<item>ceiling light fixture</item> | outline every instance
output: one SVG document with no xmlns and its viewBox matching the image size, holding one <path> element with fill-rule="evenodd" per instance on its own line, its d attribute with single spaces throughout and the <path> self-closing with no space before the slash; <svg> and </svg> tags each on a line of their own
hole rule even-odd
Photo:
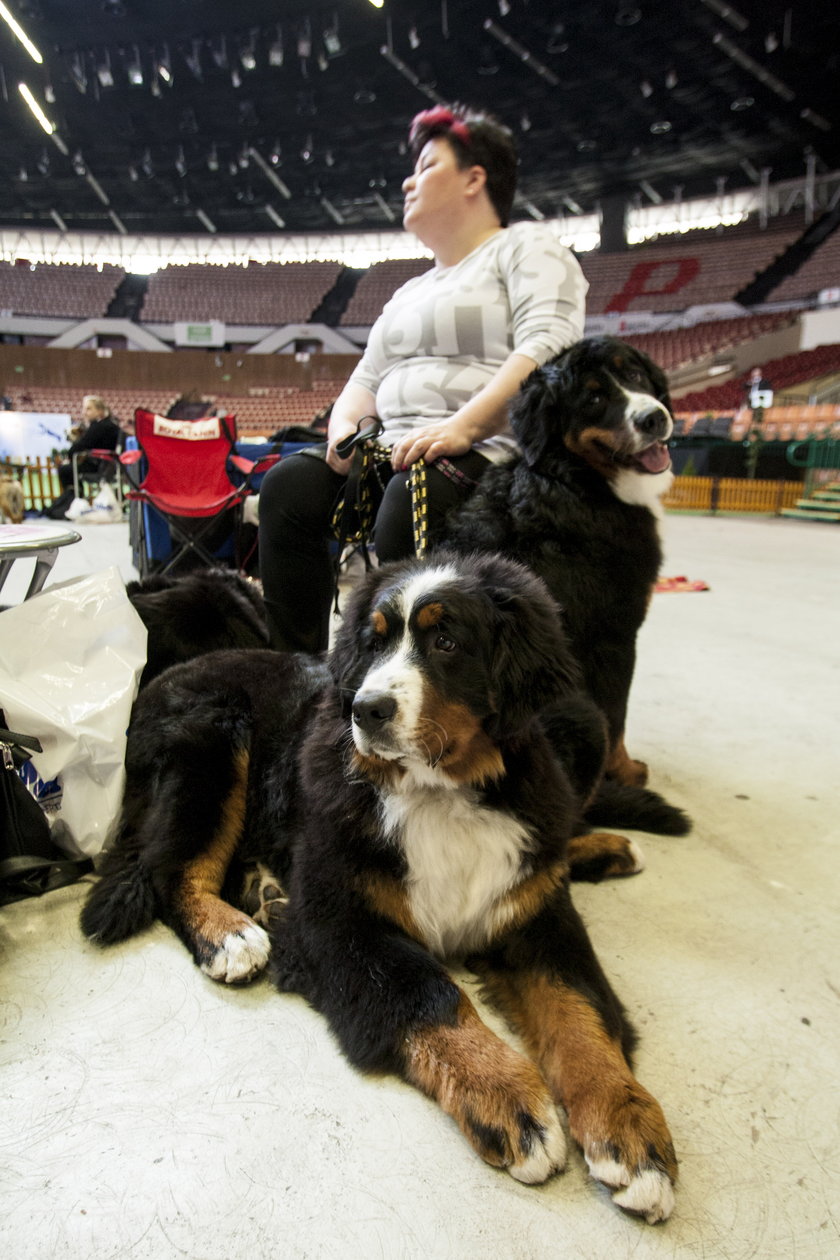
<svg viewBox="0 0 840 1260">
<path fill-rule="evenodd" d="M 173 78 L 171 63 L 168 46 L 164 45 L 163 53 L 157 62 L 157 71 L 159 76 L 169 85 L 171 85 Z"/>
<path fill-rule="evenodd" d="M 39 64 L 43 64 L 43 58 L 40 52 L 23 29 L 20 24 L 4 3 L 0 0 L 0 17 L 4 20 L 18 40 L 22 44 L 33 60 Z"/>
<path fill-rule="evenodd" d="M 263 207 L 266 214 L 278 228 L 283 229 L 285 226 L 285 222 L 272 205 L 268 203 Z"/>
<path fill-rule="evenodd" d="M 255 70 L 257 62 L 256 57 L 256 37 L 258 32 L 253 28 L 250 32 L 248 40 L 240 49 L 239 55 L 242 66 L 245 70 L 250 72 Z"/>
<path fill-rule="evenodd" d="M 122 221 L 113 209 L 108 209 L 108 215 L 118 232 L 122 235 L 127 235 L 127 229 Z"/>
<path fill-rule="evenodd" d="M 135 45 L 133 49 L 133 57 L 127 67 L 127 75 L 129 83 L 133 86 L 142 86 L 144 79 L 143 71 L 138 47 Z"/>
<path fill-rule="evenodd" d="M 215 234 L 217 231 L 217 227 L 207 214 L 200 208 L 196 208 L 195 213 L 196 216 L 208 232 Z"/>
<path fill-rule="evenodd" d="M 71 77 L 78 91 L 83 94 L 87 91 L 87 76 L 83 58 L 81 54 L 77 53 L 71 58 L 70 71 Z"/>
<path fill-rule="evenodd" d="M 218 171 L 219 167 L 219 159 L 216 144 L 213 142 L 207 156 L 207 168 L 212 172 Z"/>
<path fill-rule="evenodd" d="M 282 67 L 284 63 L 284 48 L 282 30 L 281 26 L 278 25 L 276 29 L 276 37 L 269 49 L 268 58 L 269 64 L 274 67 Z"/>
<path fill-rule="evenodd" d="M 298 30 L 297 41 L 297 55 L 302 61 L 307 59 L 311 56 L 312 48 L 311 27 L 308 17 L 302 23 Z"/>
<path fill-rule="evenodd" d="M 323 35 L 324 46 L 328 56 L 333 57 L 339 56 L 343 52 L 339 32 L 338 15 L 335 13 L 331 26 L 324 30 Z"/>
<path fill-rule="evenodd" d="M 106 49 L 103 59 L 97 66 L 97 76 L 102 87 L 106 88 L 114 86 L 114 81 L 109 52 Z"/>
<path fill-rule="evenodd" d="M 213 60 L 219 69 L 226 69 L 228 65 L 228 59 L 226 41 L 226 37 L 222 35 L 217 47 L 213 48 L 212 53 Z"/>
<path fill-rule="evenodd" d="M 54 125 L 49 119 L 41 106 L 26 83 L 22 82 L 18 84 L 18 90 L 32 113 L 42 128 L 47 134 L 51 135 L 55 129 Z"/>
<path fill-rule="evenodd" d="M 191 45 L 190 53 L 184 53 L 184 59 L 187 66 L 195 78 L 199 81 L 203 81 L 203 70 L 201 62 L 201 49 L 202 41 L 199 39 L 193 39 Z"/>
<path fill-rule="evenodd" d="M 67 233 L 67 227 L 65 222 L 61 215 L 53 207 L 49 212 L 51 218 L 62 233 Z"/>
</svg>

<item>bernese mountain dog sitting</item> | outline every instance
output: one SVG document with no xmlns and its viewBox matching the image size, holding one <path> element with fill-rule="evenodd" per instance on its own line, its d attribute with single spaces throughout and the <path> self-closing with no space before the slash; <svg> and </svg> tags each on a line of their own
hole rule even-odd
<svg viewBox="0 0 840 1260">
<path fill-rule="evenodd" d="M 637 633 L 644 620 L 663 557 L 659 536 L 660 500 L 673 481 L 667 442 L 673 431 L 673 418 L 666 377 L 646 354 L 610 336 L 584 338 L 529 375 L 512 404 L 511 423 L 522 453 L 510 463 L 495 465 L 484 474 L 474 495 L 457 511 L 448 529 L 447 544 L 461 551 L 485 550 L 504 553 L 526 564 L 543 579 L 562 610 L 565 628 L 582 669 L 587 690 L 607 717 L 610 740 L 608 774 L 620 782 L 640 785 L 647 781 L 647 765 L 630 758 L 623 743 L 628 697 L 634 671 Z"/>
<path fill-rule="evenodd" d="M 121 941 L 160 918 L 179 935 L 204 973 L 227 984 L 248 981 L 268 965 L 277 988 L 301 994 L 326 1017 L 347 1058 L 360 1070 L 394 1072 L 439 1102 L 483 1159 L 523 1182 L 540 1183 L 563 1168 L 566 1156 L 560 1104 L 593 1176 L 614 1190 L 615 1203 L 653 1223 L 669 1217 L 678 1167 L 661 1107 L 632 1074 L 633 1030 L 601 967 L 569 893 L 570 872 L 601 853 L 618 871 L 637 868 L 636 849 L 620 836 L 584 834 L 597 808 L 607 744 L 604 717 L 582 692 L 554 603 L 541 581 L 515 562 L 489 555 L 442 554 L 371 571 L 354 591 L 329 659 L 257 650 L 213 653 L 171 668 L 140 692 L 128 735 L 126 788 L 118 832 L 81 914 L 83 932 L 100 945 Z M 445 964 L 464 961 L 525 1042 L 526 1057 L 490 1030 Z M 253 863 L 263 863 L 277 887 L 258 915 L 269 931 L 243 910 Z M 681 819 L 650 792 L 635 789 L 638 812 L 627 824 L 655 829 L 664 811 L 678 830 Z"/>
</svg>

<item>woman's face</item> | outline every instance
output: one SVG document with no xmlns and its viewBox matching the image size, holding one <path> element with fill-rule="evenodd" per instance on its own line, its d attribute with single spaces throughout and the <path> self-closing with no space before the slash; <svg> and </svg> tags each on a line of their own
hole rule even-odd
<svg viewBox="0 0 840 1260">
<path fill-rule="evenodd" d="M 100 406 L 90 401 L 86 401 L 83 406 L 82 413 L 84 420 L 89 423 L 104 416 L 105 412 Z"/>
<path fill-rule="evenodd" d="M 458 211 L 463 201 L 463 193 L 475 178 L 476 167 L 459 168 L 454 151 L 445 138 L 435 137 L 428 141 L 419 154 L 413 173 L 404 180 L 402 187 L 404 195 L 403 225 L 408 230 L 416 232 L 424 225 L 442 220 Z"/>
</svg>

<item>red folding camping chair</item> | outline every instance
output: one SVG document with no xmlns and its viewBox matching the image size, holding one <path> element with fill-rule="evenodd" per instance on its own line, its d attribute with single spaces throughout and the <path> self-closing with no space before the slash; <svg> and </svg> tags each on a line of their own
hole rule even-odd
<svg viewBox="0 0 840 1260">
<path fill-rule="evenodd" d="M 166 520 L 171 541 L 171 551 L 157 571 L 164 574 L 186 560 L 212 565 L 219 562 L 213 552 L 218 551 L 219 521 L 224 523 L 223 537 L 238 538 L 243 500 L 251 493 L 250 475 L 264 472 L 280 458 L 273 454 L 255 462 L 236 454 L 236 421 L 234 416 L 210 417 L 190 421 L 170 419 L 139 408 L 135 413 L 137 448 L 119 456 L 131 486 L 126 496 L 142 508 L 137 515 L 139 535 L 136 549 L 141 577 L 146 577 L 153 567 L 144 508 L 151 508 Z M 242 476 L 241 484 L 234 484 L 230 475 L 231 464 Z"/>
</svg>

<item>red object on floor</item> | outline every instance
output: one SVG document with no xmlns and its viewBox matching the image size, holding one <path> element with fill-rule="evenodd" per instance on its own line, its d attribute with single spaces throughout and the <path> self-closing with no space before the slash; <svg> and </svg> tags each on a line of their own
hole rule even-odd
<svg viewBox="0 0 840 1260">
<path fill-rule="evenodd" d="M 656 592 L 685 592 L 706 591 L 710 589 L 707 583 L 702 580 L 690 580 L 684 576 L 664 577 L 659 578 L 654 588 Z"/>
</svg>

